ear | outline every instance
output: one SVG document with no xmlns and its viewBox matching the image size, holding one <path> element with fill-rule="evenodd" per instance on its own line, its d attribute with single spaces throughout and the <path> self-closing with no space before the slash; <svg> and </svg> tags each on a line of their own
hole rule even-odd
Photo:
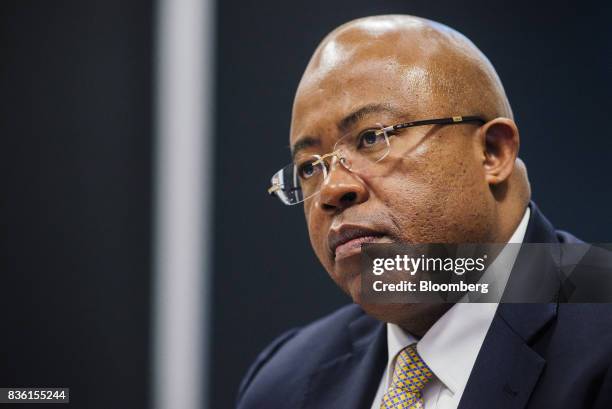
<svg viewBox="0 0 612 409">
<path fill-rule="evenodd" d="M 514 168 L 519 149 L 520 141 L 518 129 L 514 121 L 507 118 L 496 118 L 483 125 L 480 129 L 480 137 L 484 152 L 483 166 L 484 166 L 487 183 L 490 185 L 496 185 L 506 181 L 511 174 Z"/>
</svg>

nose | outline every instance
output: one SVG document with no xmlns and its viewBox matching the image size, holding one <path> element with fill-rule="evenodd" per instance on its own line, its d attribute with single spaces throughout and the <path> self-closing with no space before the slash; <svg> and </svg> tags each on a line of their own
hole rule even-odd
<svg viewBox="0 0 612 409">
<path fill-rule="evenodd" d="M 368 190 L 363 181 L 356 175 L 343 166 L 336 160 L 332 160 L 328 176 L 324 181 L 319 196 L 318 206 L 323 210 L 327 212 L 333 212 L 340 211 L 352 206 L 365 202 L 369 195 Z"/>
</svg>

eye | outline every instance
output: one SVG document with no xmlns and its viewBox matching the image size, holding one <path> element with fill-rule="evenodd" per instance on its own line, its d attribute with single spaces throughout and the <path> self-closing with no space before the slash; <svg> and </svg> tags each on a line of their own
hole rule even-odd
<svg viewBox="0 0 612 409">
<path fill-rule="evenodd" d="M 385 137 L 383 133 L 377 134 L 375 130 L 367 130 L 360 135 L 358 139 L 358 148 L 369 148 L 374 147 L 381 143 L 385 143 Z"/>
<path fill-rule="evenodd" d="M 302 164 L 297 167 L 299 177 L 303 179 L 308 179 L 316 175 L 320 170 L 320 166 L 318 165 L 313 165 L 314 161 L 309 161 L 311 162 L 306 162 Z"/>
</svg>

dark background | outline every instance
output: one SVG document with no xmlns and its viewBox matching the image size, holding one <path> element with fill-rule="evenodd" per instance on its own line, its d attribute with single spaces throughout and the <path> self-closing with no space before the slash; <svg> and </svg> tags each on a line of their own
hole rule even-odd
<svg viewBox="0 0 612 409">
<path fill-rule="evenodd" d="M 0 1 L 0 117 L 2 188 L 0 199 L 1 246 L 0 261 L 0 387 L 70 386 L 70 408 L 145 408 L 148 403 L 149 364 L 151 188 L 152 5 L 147 1 L 17 1 Z M 19 409 L 48 407 L 43 404 L 22 405 Z"/>
<path fill-rule="evenodd" d="M 0 198 L 1 284 L 0 386 L 71 386 L 73 408 L 145 408 L 149 401 L 151 232 L 153 65 L 154 4 L 150 1 L 19 1 L 0 3 L 0 116 L 2 191 Z M 611 187 L 612 143 L 609 127 L 612 64 L 610 7 L 596 2 L 369 0 L 304 2 L 224 0 L 217 5 L 217 27 L 214 234 L 212 353 L 212 408 L 231 408 L 239 381 L 258 352 L 284 330 L 304 324 L 348 302 L 318 264 L 310 248 L 300 206 L 286 208 L 265 194 L 270 175 L 288 160 L 288 130 L 293 93 L 312 52 L 325 33 L 347 20 L 372 14 L 407 13 L 435 19 L 465 33 L 487 54 L 501 75 L 522 134 L 522 156 L 528 166 L 535 201 L 554 224 L 588 241 L 612 241 Z"/>
</svg>

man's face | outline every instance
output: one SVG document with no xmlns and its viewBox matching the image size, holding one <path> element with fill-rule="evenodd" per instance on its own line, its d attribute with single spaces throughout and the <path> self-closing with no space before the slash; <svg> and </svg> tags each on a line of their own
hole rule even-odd
<svg viewBox="0 0 612 409">
<path fill-rule="evenodd" d="M 400 155 L 395 152 L 378 165 L 379 172 L 351 172 L 335 161 L 326 180 L 321 184 L 321 192 L 303 203 L 311 243 L 317 256 L 334 281 L 358 303 L 360 290 L 359 261 L 360 245 L 365 242 L 424 242 L 433 243 L 456 242 L 488 242 L 493 205 L 482 165 L 482 144 L 478 136 L 478 124 L 466 124 L 450 126 L 428 126 L 405 129 L 390 139 L 392 144 L 400 140 L 405 148 Z M 336 141 L 348 132 L 355 132 L 409 121 L 472 114 L 469 106 L 455 106 L 451 112 L 440 86 L 433 83 L 432 76 L 440 76 L 438 60 L 435 67 L 417 54 L 408 61 L 402 60 L 378 48 L 343 55 L 342 47 L 336 43 L 327 54 L 324 47 L 317 62 L 307 70 L 296 95 L 291 128 L 291 146 L 307 135 L 319 142 L 296 153 L 296 161 L 314 154 L 331 152 Z M 376 107 L 348 122 L 343 120 L 365 106 Z"/>
</svg>

